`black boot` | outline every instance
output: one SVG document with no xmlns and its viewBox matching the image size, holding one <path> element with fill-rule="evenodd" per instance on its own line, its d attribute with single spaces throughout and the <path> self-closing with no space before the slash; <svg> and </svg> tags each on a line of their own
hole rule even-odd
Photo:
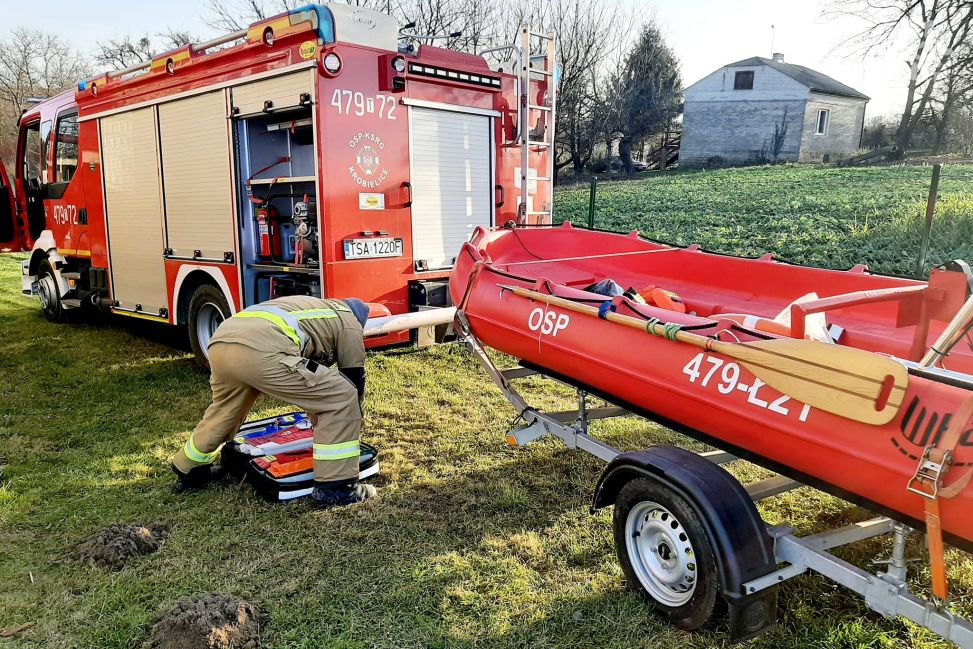
<svg viewBox="0 0 973 649">
<path fill-rule="evenodd" d="M 316 480 L 311 496 L 317 505 L 325 508 L 346 506 L 362 502 L 375 496 L 377 492 L 374 486 L 360 483 L 356 480 L 347 480 L 320 482 Z"/>
<path fill-rule="evenodd" d="M 188 490 L 192 490 L 204 488 L 211 483 L 219 480 L 225 475 L 222 466 L 211 464 L 194 467 L 187 473 L 183 473 L 173 464 L 172 469 L 177 476 L 177 480 L 174 489 L 178 494 Z"/>
</svg>

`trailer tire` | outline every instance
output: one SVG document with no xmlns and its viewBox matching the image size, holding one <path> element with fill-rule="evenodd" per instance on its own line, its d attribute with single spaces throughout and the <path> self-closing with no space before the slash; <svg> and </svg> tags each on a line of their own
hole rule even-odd
<svg viewBox="0 0 973 649">
<path fill-rule="evenodd" d="M 48 321 L 56 323 L 64 323 L 67 319 L 67 313 L 61 299 L 58 282 L 51 263 L 48 259 L 43 259 L 39 264 L 37 276 L 38 280 L 38 291 L 42 312 Z"/>
<path fill-rule="evenodd" d="M 216 287 L 210 284 L 202 284 L 195 290 L 189 303 L 187 323 L 190 345 L 194 355 L 194 361 L 200 368 L 208 371 L 210 367 L 208 359 L 208 346 L 212 337 L 220 323 L 231 315 L 230 307 L 223 293 Z"/>
<path fill-rule="evenodd" d="M 703 627 L 714 617 L 718 604 L 722 602 L 716 557 L 702 521 L 693 508 L 684 498 L 664 484 L 645 478 L 636 478 L 624 485 L 616 498 L 613 517 L 614 538 L 619 561 L 629 586 L 650 603 L 657 612 L 678 628 L 689 631 Z"/>
</svg>

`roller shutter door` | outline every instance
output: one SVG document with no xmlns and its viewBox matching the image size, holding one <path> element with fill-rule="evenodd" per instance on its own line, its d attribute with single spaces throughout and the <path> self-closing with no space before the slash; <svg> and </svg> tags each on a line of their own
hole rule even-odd
<svg viewBox="0 0 973 649">
<path fill-rule="evenodd" d="M 234 249 L 233 195 L 230 144 L 225 95 L 223 90 L 164 104 L 159 107 L 159 119 L 165 199 L 167 246 L 174 257 L 192 258 L 198 250 L 200 258 L 221 260 Z"/>
<path fill-rule="evenodd" d="M 155 108 L 149 107 L 100 119 L 100 131 L 113 298 L 121 308 L 158 316 L 169 307 L 163 255 L 163 214 L 155 113 Z"/>
<path fill-rule="evenodd" d="M 412 185 L 413 254 L 419 268 L 432 270 L 451 267 L 461 247 L 470 237 L 476 226 L 490 227 L 492 220 L 492 148 L 490 117 L 416 107 L 410 108 Z"/>
<path fill-rule="evenodd" d="M 301 96 L 312 93 L 312 69 L 302 71 L 249 83 L 232 88 L 232 99 L 235 116 L 241 116 L 264 112 L 268 101 L 271 110 L 276 111 L 301 106 Z"/>
</svg>

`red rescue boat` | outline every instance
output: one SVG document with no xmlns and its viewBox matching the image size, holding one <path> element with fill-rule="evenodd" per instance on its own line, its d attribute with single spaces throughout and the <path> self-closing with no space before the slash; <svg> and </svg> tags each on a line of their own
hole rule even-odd
<svg viewBox="0 0 973 649">
<path fill-rule="evenodd" d="M 553 228 L 478 229 L 459 255 L 450 282 L 451 294 L 474 334 L 484 344 L 640 414 L 788 476 L 923 530 L 928 501 L 936 500 L 947 542 L 973 551 L 973 487 L 965 482 L 973 464 L 973 428 L 968 403 L 973 397 L 973 344 L 965 328 L 956 334 L 973 283 L 968 267 L 960 261 L 933 270 L 928 282 L 870 274 L 863 265 L 844 272 L 796 266 L 771 258 L 747 259 L 664 245 L 641 237 L 585 230 L 565 225 Z M 838 361 L 830 370 L 854 375 L 860 355 L 903 368 L 904 389 L 881 387 L 875 410 L 889 413 L 870 423 L 801 401 L 770 386 L 775 383 L 732 355 L 679 342 L 678 336 L 687 333 L 734 345 L 727 350 L 765 341 L 815 339 L 808 349 L 849 354 L 853 362 Z M 954 334 L 949 354 L 935 363 L 922 362 L 945 330 Z M 937 500 L 919 494 L 936 488 L 952 493 Z M 822 402 L 841 387 L 821 384 Z M 939 461 L 948 450 L 947 462 L 922 462 L 927 450 Z M 620 321 L 645 323 L 646 327 L 621 326 Z"/>
</svg>

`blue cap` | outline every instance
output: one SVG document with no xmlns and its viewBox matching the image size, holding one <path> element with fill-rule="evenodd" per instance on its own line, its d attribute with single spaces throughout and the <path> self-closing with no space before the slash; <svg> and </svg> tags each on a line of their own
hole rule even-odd
<svg viewBox="0 0 973 649">
<path fill-rule="evenodd" d="M 368 305 L 359 299 L 355 298 L 346 298 L 341 300 L 353 313 L 364 328 L 369 316 L 369 309 Z"/>
</svg>

